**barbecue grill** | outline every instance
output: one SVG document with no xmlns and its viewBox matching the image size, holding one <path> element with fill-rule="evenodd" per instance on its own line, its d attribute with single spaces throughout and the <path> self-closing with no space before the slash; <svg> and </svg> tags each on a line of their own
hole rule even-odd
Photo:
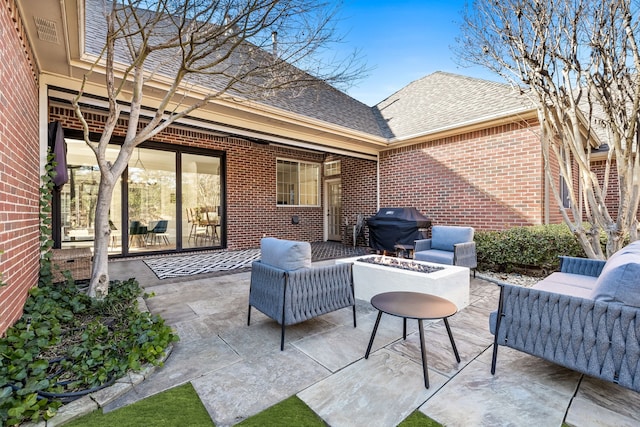
<svg viewBox="0 0 640 427">
<path fill-rule="evenodd" d="M 365 220 L 369 229 L 369 244 L 372 249 L 379 251 L 395 252 L 394 246 L 397 244 L 409 245 L 413 246 L 415 240 L 425 238 L 425 234 L 432 222 L 414 207 L 404 207 L 402 208 L 384 208 L 379 210 L 376 215 Z"/>
</svg>

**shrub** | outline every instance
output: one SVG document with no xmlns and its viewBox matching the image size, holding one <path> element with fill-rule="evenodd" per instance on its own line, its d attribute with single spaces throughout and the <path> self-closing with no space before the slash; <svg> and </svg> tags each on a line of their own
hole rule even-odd
<svg viewBox="0 0 640 427">
<path fill-rule="evenodd" d="M 143 292 L 134 278 L 123 282 L 112 282 L 108 296 L 102 301 L 92 299 L 77 289 L 73 281 L 54 285 L 41 285 L 32 289 L 25 304 L 23 317 L 0 340 L 0 425 L 15 425 L 27 420 L 34 421 L 51 418 L 60 404 L 71 400 L 76 392 L 98 388 L 122 376 L 129 370 L 139 370 L 144 363 L 159 364 L 165 348 L 177 338 L 161 318 L 138 310 L 137 298 Z"/>
<path fill-rule="evenodd" d="M 510 272 L 524 269 L 531 270 L 538 270 L 544 274 L 559 269 L 559 255 L 585 257 L 584 251 L 573 234 L 565 224 L 554 224 L 524 227 L 517 227 L 501 231 L 477 231 L 474 238 L 477 247 L 478 265 L 478 270 L 486 270 Z"/>
</svg>

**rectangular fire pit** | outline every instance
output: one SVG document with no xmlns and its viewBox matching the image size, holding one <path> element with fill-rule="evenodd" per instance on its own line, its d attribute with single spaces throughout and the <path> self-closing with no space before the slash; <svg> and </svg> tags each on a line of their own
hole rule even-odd
<svg viewBox="0 0 640 427">
<path fill-rule="evenodd" d="M 424 293 L 438 296 L 451 300 L 461 310 L 469 304 L 469 293 L 470 277 L 468 268 L 390 257 L 383 257 L 376 255 L 369 256 L 348 258 L 336 260 L 336 263 L 353 262 L 353 270 L 355 298 L 368 301 L 376 294 L 393 291 L 408 291 Z M 414 271 L 414 269 L 425 271 Z"/>
</svg>

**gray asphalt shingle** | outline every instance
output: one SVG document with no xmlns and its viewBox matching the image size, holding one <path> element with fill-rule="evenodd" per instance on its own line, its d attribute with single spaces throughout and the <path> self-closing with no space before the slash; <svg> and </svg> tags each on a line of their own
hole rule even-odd
<svg viewBox="0 0 640 427">
<path fill-rule="evenodd" d="M 525 97 L 521 96 L 509 85 L 445 72 L 435 72 L 411 83 L 386 99 L 376 106 L 390 130 L 389 138 L 405 138 L 412 135 L 433 132 L 440 129 L 456 127 L 493 117 L 506 116 L 518 111 L 529 110 L 534 107 L 527 106 Z"/>
<path fill-rule="evenodd" d="M 403 139 L 416 134 L 431 133 L 440 129 L 462 126 L 467 123 L 509 114 L 525 109 L 524 97 L 518 96 L 509 85 L 443 72 L 436 72 L 413 82 L 372 108 L 320 80 L 315 84 L 299 90 L 292 88 L 273 92 L 272 96 L 259 98 L 257 102 L 307 117 L 390 140 Z M 86 27 L 85 48 L 88 53 L 99 54 L 104 47 L 105 25 L 101 2 L 97 0 L 86 0 Z M 177 62 L 166 59 L 170 53 L 162 53 L 163 57 L 151 55 L 147 65 L 160 74 L 172 75 Z M 220 75 L 194 75 L 189 76 L 185 81 L 211 88 L 219 88 L 225 77 Z M 116 55 L 117 60 L 124 63 L 131 62 L 124 46 L 120 46 Z M 272 60 L 268 52 L 261 51 L 261 55 L 254 56 L 259 60 Z"/>
</svg>

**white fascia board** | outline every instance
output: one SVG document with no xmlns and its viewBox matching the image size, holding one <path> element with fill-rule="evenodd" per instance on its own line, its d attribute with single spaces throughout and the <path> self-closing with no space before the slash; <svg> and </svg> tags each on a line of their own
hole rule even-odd
<svg viewBox="0 0 640 427">
<path fill-rule="evenodd" d="M 390 146 L 387 148 L 393 148 L 400 143 L 423 137 L 432 136 L 457 130 L 463 130 L 467 128 L 494 121 L 520 115 L 527 115 L 527 117 L 537 110 L 533 107 L 526 108 L 524 107 L 519 109 L 515 109 L 511 111 L 502 112 L 463 122 L 459 122 L 455 124 L 433 129 L 427 131 L 401 137 L 397 138 L 392 138 L 389 140 Z"/>
<path fill-rule="evenodd" d="M 377 154 L 366 153 L 349 150 L 283 137 L 276 135 L 226 125 L 209 121 L 188 117 L 179 120 L 175 122 L 176 126 L 182 125 L 199 128 L 228 135 L 241 137 L 273 143 L 290 147 L 304 148 L 310 150 L 326 152 L 370 160 L 378 160 Z M 102 109 L 108 109 L 108 101 L 95 98 L 90 98 L 84 97 L 81 104 L 96 107 Z M 49 96 L 71 102 L 74 94 L 67 92 L 53 89 L 49 89 Z M 152 112 L 148 110 L 142 109 L 141 115 L 148 118 L 152 116 Z M 123 112 L 128 112 L 127 108 L 123 106 Z"/>
<path fill-rule="evenodd" d="M 229 96 L 225 98 L 224 96 L 208 101 L 212 104 L 218 105 L 240 111 L 258 115 L 270 119 L 287 122 L 322 132 L 335 132 L 352 139 L 356 139 L 383 148 L 387 146 L 389 141 L 385 138 L 339 125 L 285 110 L 252 100 Z M 93 71 L 98 74 L 104 74 L 103 60 L 98 61 L 98 56 L 84 54 L 80 61 L 72 61 L 74 67 Z M 157 73 L 152 75 L 149 73 L 147 77 L 153 77 L 145 82 L 145 87 L 166 91 L 170 87 L 172 80 Z M 187 88 L 181 89 L 192 98 L 196 99 L 210 95 L 212 92 L 201 86 L 191 85 Z M 116 78 L 120 79 L 124 77 L 125 66 L 117 63 Z"/>
</svg>

